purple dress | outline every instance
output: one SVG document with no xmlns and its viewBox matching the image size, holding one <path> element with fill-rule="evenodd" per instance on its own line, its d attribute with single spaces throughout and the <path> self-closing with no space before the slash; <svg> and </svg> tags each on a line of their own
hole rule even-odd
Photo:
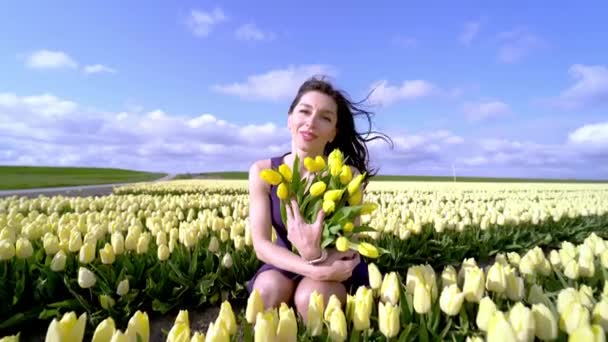
<svg viewBox="0 0 608 342">
<path fill-rule="evenodd" d="M 277 186 L 271 185 L 269 197 L 270 201 L 271 215 L 272 224 L 276 231 L 277 239 L 276 244 L 287 249 L 291 250 L 292 246 L 290 242 L 287 238 L 287 231 L 282 221 L 280 210 L 280 200 L 276 193 Z M 348 293 L 354 293 L 360 285 L 369 286 L 368 265 L 362 260 L 355 268 L 350 278 L 343 282 Z M 253 285 L 255 280 L 259 274 L 265 271 L 273 269 L 278 271 L 288 278 L 292 280 L 297 284 L 304 276 L 295 273 L 280 269 L 270 264 L 263 264 L 251 279 L 247 283 L 247 288 L 250 294 L 253 289 Z M 283 157 L 288 154 L 284 154 L 283 156 L 271 158 L 271 168 L 277 170 L 282 163 Z"/>
</svg>

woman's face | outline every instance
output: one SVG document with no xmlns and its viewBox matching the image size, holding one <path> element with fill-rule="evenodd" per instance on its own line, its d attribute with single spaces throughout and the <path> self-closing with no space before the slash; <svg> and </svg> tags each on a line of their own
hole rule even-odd
<svg viewBox="0 0 608 342">
<path fill-rule="evenodd" d="M 309 91 L 302 96 L 292 112 L 288 117 L 288 127 L 291 133 L 293 142 L 297 148 L 318 155 L 322 154 L 326 144 L 333 141 L 337 133 L 336 127 L 338 118 L 337 113 L 337 105 L 333 99 L 326 94 L 316 91 Z"/>
</svg>

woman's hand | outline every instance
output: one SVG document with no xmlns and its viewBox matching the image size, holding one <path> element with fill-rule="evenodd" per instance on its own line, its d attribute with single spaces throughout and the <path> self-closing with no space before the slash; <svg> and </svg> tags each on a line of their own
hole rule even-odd
<svg viewBox="0 0 608 342">
<path fill-rule="evenodd" d="M 320 210 L 314 223 L 310 224 L 307 223 L 300 212 L 299 207 L 295 198 L 292 198 L 291 203 L 285 205 L 287 220 L 287 238 L 297 250 L 301 257 L 307 260 L 313 260 L 321 256 L 320 240 L 323 228 L 323 221 L 325 214 L 323 210 Z"/>
<path fill-rule="evenodd" d="M 328 252 L 328 257 L 324 262 L 316 266 L 317 271 L 316 271 L 314 276 L 315 280 L 342 282 L 351 277 L 354 269 L 360 262 L 360 255 L 356 252 L 351 250 L 344 252 L 340 252 L 334 249 L 330 249 Z"/>
</svg>

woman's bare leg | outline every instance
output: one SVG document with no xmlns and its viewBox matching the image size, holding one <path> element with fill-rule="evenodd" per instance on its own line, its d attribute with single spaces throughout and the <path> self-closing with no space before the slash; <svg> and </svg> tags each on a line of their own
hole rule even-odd
<svg viewBox="0 0 608 342">
<path fill-rule="evenodd" d="M 260 273 L 256 278 L 253 287 L 255 289 L 259 292 L 264 303 L 266 309 L 279 306 L 283 302 L 289 304 L 294 291 L 295 284 L 294 281 L 286 277 L 279 271 L 272 269 Z"/>
</svg>

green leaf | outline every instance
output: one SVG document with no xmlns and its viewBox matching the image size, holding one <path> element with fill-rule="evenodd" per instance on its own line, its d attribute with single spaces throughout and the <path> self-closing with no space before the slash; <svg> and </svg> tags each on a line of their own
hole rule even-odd
<svg viewBox="0 0 608 342">
<path fill-rule="evenodd" d="M 335 239 L 331 236 L 330 236 L 326 238 L 322 241 L 321 248 L 325 248 L 333 243 Z"/>
<path fill-rule="evenodd" d="M 341 231 L 342 226 L 338 224 L 337 224 L 329 227 L 329 232 L 334 235 Z"/>
<path fill-rule="evenodd" d="M 371 232 L 376 231 L 376 229 L 372 227 L 363 225 L 355 227 L 354 226 L 352 233 L 353 234 L 364 232 Z"/>
</svg>

